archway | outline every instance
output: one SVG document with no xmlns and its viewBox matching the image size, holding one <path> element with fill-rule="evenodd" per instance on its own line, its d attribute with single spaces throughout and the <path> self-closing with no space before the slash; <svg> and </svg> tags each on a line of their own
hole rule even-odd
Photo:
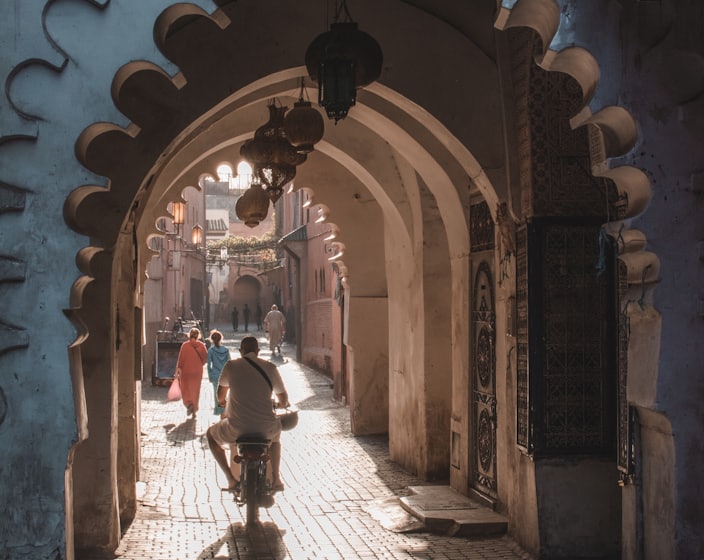
<svg viewBox="0 0 704 560">
<path fill-rule="evenodd" d="M 503 183 L 501 134 L 492 128 L 488 138 L 477 139 L 469 129 L 469 117 L 499 120 L 500 107 L 487 101 L 487 95 L 469 98 L 466 107 L 452 107 L 454 124 L 428 91 L 413 92 L 413 84 L 394 83 L 390 86 L 375 85 L 362 92 L 353 117 L 331 131 L 300 172 L 298 185 L 310 186 L 338 226 L 347 249 L 342 263 L 348 272 L 349 329 L 352 352 L 352 423 L 357 433 L 392 432 L 392 458 L 428 478 L 445 476 L 453 453 L 452 483 L 462 487 L 470 477 L 468 435 L 473 428 L 468 412 L 470 358 L 468 312 L 470 308 L 470 238 L 467 217 L 472 196 L 484 199 L 493 220 L 499 201 L 515 202 L 528 188 L 511 193 L 499 192 L 491 185 Z M 166 215 L 166 205 L 183 184 L 196 184 L 191 178 L 236 147 L 261 123 L 261 106 L 272 95 L 290 103 L 303 69 L 285 53 L 274 62 L 262 58 L 261 66 L 213 81 L 206 67 L 223 63 L 233 54 L 233 35 L 242 31 L 236 18 L 226 21 L 234 4 L 212 18 L 187 5 L 165 11 L 157 23 L 157 40 L 184 72 L 174 80 L 148 63 L 129 63 L 116 76 L 113 95 L 118 106 L 136 125 L 127 129 L 103 124 L 90 127 L 80 139 L 77 151 L 85 166 L 111 179 L 110 189 L 79 188 L 67 204 L 67 217 L 74 227 L 100 241 L 84 253 L 94 292 L 82 294 L 81 305 L 88 315 L 92 338 L 82 349 L 92 357 L 91 368 L 104 367 L 113 374 L 112 393 L 104 397 L 114 411 L 116 392 L 130 388 L 130 368 L 139 344 L 127 345 L 121 342 L 139 330 L 139 310 L 143 304 L 140 277 L 148 254 L 142 241 L 155 232 L 156 217 Z M 120 499 L 108 490 L 103 514 L 110 517 L 116 506 L 129 518 L 130 476 L 119 483 Z M 487 91 L 497 91 L 496 68 L 463 43 L 478 66 Z M 111 449 L 104 454 L 110 491 L 117 483 L 116 471 L 130 468 L 129 446 L 119 444 L 126 461 L 113 465 Z M 532 63 L 533 45 L 515 48 L 526 68 Z M 135 427 L 123 422 L 118 427 L 122 440 L 129 441 Z M 388 318 L 372 331 L 363 329 L 374 314 Z M 389 420 L 390 406 L 410 427 Z M 430 107 L 445 119 L 434 118 L 423 107 Z M 212 41 L 212 50 L 191 48 Z M 433 76 L 432 61 L 425 59 L 427 74 Z M 201 54 L 207 50 L 211 57 L 201 66 Z M 511 302 L 504 302 L 496 314 L 505 313 Z M 100 312 L 112 317 L 107 328 Z M 447 289 L 431 293 L 429 288 L 440 285 Z M 96 431 L 114 428 L 108 421 Z M 244 32 L 239 40 L 253 39 Z M 498 355 L 508 348 L 497 345 Z"/>
<path fill-rule="evenodd" d="M 253 331 L 257 324 L 257 308 L 262 309 L 263 302 L 262 301 L 262 284 L 257 278 L 243 271 L 239 271 L 237 277 L 233 278 L 228 305 L 230 309 L 236 308 L 239 312 L 239 321 L 243 329 L 248 330 L 251 326 Z"/>
<path fill-rule="evenodd" d="M 467 325 L 461 321 L 468 299 L 466 210 L 470 187 L 492 192 L 477 163 L 447 129 L 408 100 L 399 107 L 385 99 L 392 91 L 385 88 L 360 97 L 357 115 L 335 130 L 301 171 L 298 183 L 309 181 L 319 198 L 327 204 L 343 235 L 349 232 L 343 266 L 358 273 L 350 287 L 350 347 L 365 350 L 354 352 L 354 377 L 352 394 L 358 406 L 353 407 L 354 427 L 361 434 L 388 430 L 387 383 L 398 384 L 400 400 L 392 404 L 404 418 L 413 418 L 425 452 L 420 454 L 416 438 L 398 427 L 394 455 L 413 470 L 432 476 L 447 470 L 452 371 L 462 371 L 468 360 L 466 346 L 452 343 L 466 338 Z M 87 129 L 76 146 L 79 158 L 90 170 L 110 178 L 110 190 L 82 186 L 67 201 L 67 220 L 79 231 L 97 239 L 105 249 L 89 251 L 90 273 L 98 272 L 98 259 L 104 255 L 104 273 L 94 280 L 95 296 L 85 294 L 79 306 L 96 320 L 91 335 L 99 362 L 89 365 L 113 371 L 113 392 L 100 400 L 115 411 L 115 394 L 130 387 L 130 372 L 139 344 L 115 346 L 114 342 L 139 331 L 139 309 L 144 305 L 141 274 L 150 255 L 143 240 L 157 233 L 155 224 L 176 192 L 186 184 L 198 184 L 189 176 L 222 157 L 222 150 L 233 150 L 260 124 L 262 103 L 273 95 L 285 100 L 293 98 L 302 67 L 294 67 L 255 81 L 248 73 L 224 76 L 219 84 L 195 62 L 199 55 L 189 44 L 192 37 L 210 38 L 222 46 L 236 31 L 188 6 L 178 6 L 164 13 L 156 25 L 161 48 L 173 55 L 184 72 L 185 82 L 173 80 L 151 65 L 139 62 L 127 64 L 116 76 L 112 93 L 117 105 L 140 129 L 98 124 Z M 112 514 L 116 508 L 128 519 L 135 475 L 118 477 L 116 472 L 133 471 L 136 450 L 120 443 L 118 447 L 125 460 L 115 465 L 111 449 L 114 439 L 98 452 L 106 466 L 106 481 L 97 484 L 108 489 L 99 519 L 109 518 L 110 536 L 98 545 L 109 547 L 119 528 Z M 443 327 L 433 332 L 415 329 L 416 324 L 427 324 L 424 298 L 409 308 L 406 302 L 423 289 L 424 278 L 447 277 L 452 288 L 434 296 L 433 303 L 440 303 L 435 318 Z M 362 335 L 370 311 L 401 326 L 395 339 L 389 340 L 387 327 Z M 99 337 L 98 317 L 112 309 L 110 327 Z M 442 352 L 431 360 L 424 350 L 430 335 Z M 94 433 L 111 432 L 110 412 L 105 412 Z M 119 422 L 120 442 L 129 440 L 135 426 Z M 315 176 L 317 166 L 330 170 L 335 181 L 321 182 Z M 430 372 L 443 390 L 432 395 L 425 391 Z M 222 48 L 212 64 L 225 63 L 229 48 Z M 389 368 L 404 374 L 408 381 L 388 379 Z M 428 260 L 431 249 L 450 259 Z M 118 271 L 125 282 L 114 285 L 112 273 Z M 431 220 L 443 225 L 426 236 Z M 363 222 L 366 235 L 354 237 Z M 369 159 L 369 147 L 375 146 L 376 156 Z M 430 408 L 436 411 L 432 419 L 425 415 Z M 92 417 L 100 417 L 96 401 Z M 91 539 L 90 528 L 80 539 Z M 118 498 L 108 490 L 118 486 Z M 363 146 L 353 138 L 365 137 Z M 86 513 L 78 506 L 78 519 Z"/>
</svg>

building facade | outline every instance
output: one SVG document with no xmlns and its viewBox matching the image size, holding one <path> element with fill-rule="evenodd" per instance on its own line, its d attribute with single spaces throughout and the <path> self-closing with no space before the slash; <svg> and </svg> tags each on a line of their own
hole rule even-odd
<svg viewBox="0 0 704 560">
<path fill-rule="evenodd" d="M 545 558 L 606 557 L 661 559 L 704 558 L 701 476 L 704 375 L 701 356 L 702 324 L 704 97 L 704 6 L 691 0 L 506 0 L 349 0 L 355 21 L 379 42 L 385 58 L 380 79 L 361 89 L 347 119 L 326 125 L 324 138 L 297 171 L 295 184 L 322 219 L 311 234 L 326 234 L 341 292 L 329 304 L 341 306 L 341 356 L 352 429 L 357 434 L 389 433 L 390 458 L 427 480 L 448 480 L 457 491 L 477 497 L 508 516 L 510 533 L 526 548 Z M 0 103 L 0 243 L 3 345 L 0 354 L 0 501 L 13 505 L 0 525 L 0 555 L 10 558 L 73 558 L 91 550 L 115 550 L 122 526 L 134 517 L 139 466 L 139 401 L 144 371 L 146 272 L 154 253 L 148 245 L 182 192 L 230 158 L 264 121 L 272 96 L 290 107 L 298 96 L 307 45 L 328 27 L 324 5 L 277 0 L 241 0 L 61 2 L 14 0 L 0 6 L 0 67 L 6 94 Z M 330 298 L 330 268 L 301 284 L 301 305 Z M 316 333 L 323 357 L 334 334 Z"/>
</svg>

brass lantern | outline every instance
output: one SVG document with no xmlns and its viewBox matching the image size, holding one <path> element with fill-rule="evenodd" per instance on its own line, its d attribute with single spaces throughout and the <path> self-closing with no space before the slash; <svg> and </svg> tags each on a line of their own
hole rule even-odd
<svg viewBox="0 0 704 560">
<path fill-rule="evenodd" d="M 235 210 L 238 218 L 244 222 L 246 226 L 253 228 L 266 218 L 270 201 L 269 197 L 259 182 L 253 181 L 251 185 L 237 201 L 235 206 Z"/>
<path fill-rule="evenodd" d="M 192 244 L 197 248 L 201 246 L 203 238 L 203 228 L 197 224 L 192 228 L 191 235 Z"/>
<path fill-rule="evenodd" d="M 296 166 L 306 161 L 306 155 L 298 152 L 296 148 L 288 141 L 283 125 L 284 117 L 287 107 L 277 107 L 273 102 L 268 106 L 270 114 L 269 120 L 255 131 L 254 138 L 245 142 L 240 149 L 240 153 L 246 160 L 252 164 L 253 176 L 260 181 L 271 201 L 275 203 L 283 193 L 283 187 L 295 178 Z"/>
<path fill-rule="evenodd" d="M 313 151 L 314 145 L 322 139 L 324 132 L 324 120 L 320 113 L 311 105 L 310 101 L 304 100 L 304 82 L 301 78 L 301 90 L 299 100 L 295 102 L 293 107 L 286 115 L 284 119 L 284 131 L 290 143 L 297 148 L 298 153 L 308 154 Z"/>
<path fill-rule="evenodd" d="M 324 107 L 329 118 L 334 119 L 336 123 L 347 116 L 349 110 L 356 102 L 356 92 L 357 88 L 367 85 L 378 79 L 381 73 L 383 55 L 379 44 L 368 34 L 359 30 L 357 23 L 353 22 L 347 8 L 345 0 L 340 7 L 346 12 L 347 21 L 331 23 L 330 30 L 315 38 L 306 51 L 305 62 L 310 78 L 318 82 L 319 104 Z"/>
<path fill-rule="evenodd" d="M 180 226 L 184 224 L 185 221 L 186 203 L 182 201 L 172 202 L 172 210 L 173 216 L 172 221 L 176 228 L 177 234 L 180 230 Z"/>
</svg>

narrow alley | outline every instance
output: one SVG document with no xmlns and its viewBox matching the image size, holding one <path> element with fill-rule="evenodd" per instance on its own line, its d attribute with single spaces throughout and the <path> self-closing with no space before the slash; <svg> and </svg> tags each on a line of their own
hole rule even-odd
<svg viewBox="0 0 704 560">
<path fill-rule="evenodd" d="M 277 495 L 275 506 L 261 512 L 261 524 L 253 530 L 244 526 L 244 508 L 240 510 L 229 493 L 220 490 L 225 483 L 209 453 L 204 432 L 217 419 L 213 414 L 213 391 L 204 373 L 198 419 L 189 419 L 181 402 L 167 402 L 165 387 L 155 387 L 145 380 L 142 401 L 142 463 L 138 510 L 134 522 L 128 527 L 116 553 L 120 559 L 135 560 L 263 559 L 272 560 L 406 558 L 429 559 L 530 559 L 509 537 L 475 539 L 441 536 L 423 532 L 398 532 L 384 528 L 377 511 L 392 498 L 408 494 L 408 486 L 425 484 L 388 460 L 386 437 L 352 437 L 348 427 L 348 409 L 332 399 L 332 390 L 328 378 L 294 361 L 295 349 L 285 344 L 276 362 L 288 387 L 291 402 L 301 410 L 297 428 L 282 435 L 283 456 L 282 475 L 287 490 Z M 223 329 L 224 341 L 234 358 L 239 356 L 236 349 L 243 334 Z M 262 332 L 258 332 L 263 358 L 271 359 Z"/>
</svg>

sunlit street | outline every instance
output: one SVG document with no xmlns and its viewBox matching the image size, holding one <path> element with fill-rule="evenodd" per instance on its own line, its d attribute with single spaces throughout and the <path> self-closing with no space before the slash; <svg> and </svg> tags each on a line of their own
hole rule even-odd
<svg viewBox="0 0 704 560">
<path fill-rule="evenodd" d="M 155 387 L 145 381 L 142 402 L 142 464 L 138 511 L 134 521 L 127 530 L 117 551 L 120 558 L 135 560 L 255 559 L 454 558 L 528 558 L 506 537 L 478 540 L 440 536 L 422 532 L 396 532 L 385 529 L 378 519 L 378 504 L 386 498 L 403 495 L 409 485 L 424 484 L 420 480 L 405 473 L 387 459 L 387 441 L 385 437 L 354 437 L 349 433 L 347 408 L 333 400 L 329 379 L 295 362 L 290 356 L 296 353 L 292 347 L 283 345 L 282 358 L 274 357 L 288 388 L 291 400 L 300 410 L 299 425 L 283 435 L 282 477 L 287 489 L 277 496 L 275 506 L 260 512 L 261 524 L 254 528 L 247 528 L 244 523 L 245 511 L 235 504 L 231 495 L 220 488 L 226 483 L 211 457 L 204 435 L 206 428 L 217 419 L 213 414 L 213 390 L 204 374 L 199 412 L 195 420 L 188 418 L 181 402 L 167 402 L 165 387 Z M 226 344 L 235 356 L 238 342 L 242 335 L 223 329 Z M 270 359 L 269 350 L 263 350 L 259 356 Z"/>
</svg>

